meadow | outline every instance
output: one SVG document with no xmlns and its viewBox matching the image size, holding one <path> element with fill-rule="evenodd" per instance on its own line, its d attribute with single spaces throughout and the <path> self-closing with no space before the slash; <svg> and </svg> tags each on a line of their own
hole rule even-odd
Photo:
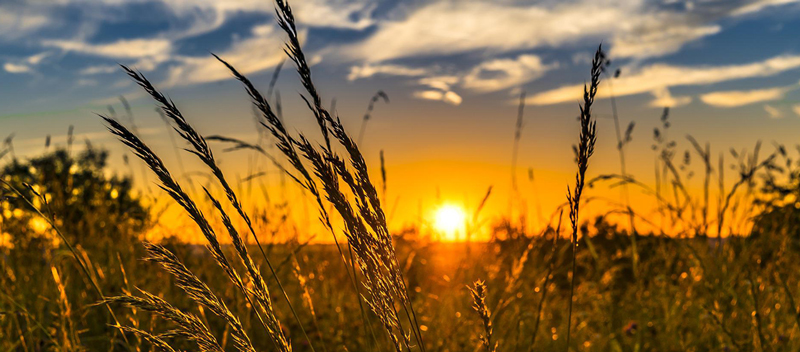
<svg viewBox="0 0 800 352">
<path fill-rule="evenodd" d="M 800 285 L 798 233 L 800 229 L 800 159 L 781 144 L 713 156 L 709 147 L 690 137 L 676 141 L 670 134 L 669 109 L 665 109 L 653 137 L 656 185 L 645 184 L 625 170 L 625 146 L 633 137 L 634 124 L 623 130 L 615 113 L 616 136 L 600 136 L 616 142 L 622 167 L 618 174 L 597 175 L 590 172 L 597 134 L 593 105 L 603 80 L 613 75 L 601 46 L 588 69 L 574 140 L 575 172 L 559 208 L 546 210 L 547 226 L 534 229 L 519 217 L 484 218 L 481 207 L 457 220 L 467 236 L 487 231 L 489 241 L 443 242 L 420 224 L 392 233 L 387 225 L 386 172 L 382 165 L 367 165 L 358 144 L 368 116 L 358 134 L 351 134 L 317 92 L 289 3 L 277 0 L 277 18 L 288 39 L 285 51 L 305 91 L 302 95 L 320 130 L 306 133 L 287 125 L 271 93 L 265 94 L 223 57 L 216 57 L 242 85 L 252 104 L 265 138 L 258 143 L 199 133 L 171 99 L 138 70 L 120 67 L 156 104 L 185 150 L 153 151 L 132 126 L 109 114 L 98 115 L 113 135 L 147 166 L 143 172 L 161 187 L 159 200 L 147 199 L 135 189 L 131 176 L 112 176 L 107 170 L 108 152 L 90 145 L 77 152 L 70 136 L 68 145 L 27 160 L 16 158 L 9 138 L 2 152 L 0 243 L 0 350 L 10 351 L 526 351 L 800 351 Z M 220 167 L 220 146 L 256 153 L 312 199 L 317 225 L 334 243 L 317 243 L 285 219 L 291 200 L 250 207 L 242 200 L 260 197 L 258 191 L 236 182 Z M 187 182 L 158 155 L 175 152 L 200 160 L 208 176 L 205 184 Z M 179 233 L 167 233 L 159 241 L 145 241 L 145 234 L 159 231 L 167 209 L 186 215 L 185 231 L 201 235 L 201 244 L 183 242 Z M 591 190 L 602 186 L 621 191 L 621 200 L 600 217 L 582 215 L 582 204 L 605 201 L 592 196 Z M 651 197 L 655 209 L 636 209 L 625 197 L 637 191 Z M 687 178 L 702 179 L 699 191 L 687 186 Z M 690 164 L 699 164 L 703 174 L 695 175 Z M 374 104 L 386 95 L 373 97 L 367 115 Z"/>
</svg>

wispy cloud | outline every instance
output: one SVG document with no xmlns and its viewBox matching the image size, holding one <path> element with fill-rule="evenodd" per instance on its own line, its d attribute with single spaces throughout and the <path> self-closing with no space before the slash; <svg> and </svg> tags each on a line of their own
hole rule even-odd
<svg viewBox="0 0 800 352">
<path fill-rule="evenodd" d="M 26 65 L 11 63 L 12 62 L 8 62 L 3 65 L 3 69 L 7 72 L 17 74 L 24 73 L 28 73 L 32 72 L 32 68 Z"/>
<path fill-rule="evenodd" d="M 618 96 L 624 96 L 658 91 L 667 88 L 681 86 L 704 85 L 739 79 L 770 76 L 800 67 L 800 55 L 785 55 L 771 58 L 763 61 L 746 64 L 715 66 L 681 66 L 665 64 L 655 64 L 638 69 L 625 70 L 629 73 L 614 80 L 614 93 Z M 582 94 L 583 84 L 569 85 L 539 93 L 528 98 L 527 102 L 536 105 L 545 105 L 577 101 Z M 598 97 L 608 97 L 609 91 L 602 89 L 598 92 Z"/>
<path fill-rule="evenodd" d="M 453 105 L 460 105 L 463 99 L 456 93 L 451 91 L 431 90 L 425 90 L 423 91 L 417 91 L 413 93 L 413 96 L 417 98 L 426 100 L 441 101 Z"/>
<path fill-rule="evenodd" d="M 611 56 L 624 58 L 631 57 L 636 58 L 657 57 L 676 52 L 682 48 L 685 44 L 720 32 L 722 28 L 718 25 L 698 25 L 683 23 L 670 23 L 668 18 L 659 19 L 657 15 L 651 21 L 639 24 L 640 29 L 636 31 L 617 33 L 612 42 Z"/>
<path fill-rule="evenodd" d="M 783 113 L 778 109 L 770 105 L 769 105 L 764 104 L 764 109 L 767 113 L 770 118 L 774 119 L 778 119 L 783 117 Z"/>
<path fill-rule="evenodd" d="M 351 81 L 371 77 L 378 75 L 399 76 L 421 76 L 429 74 L 429 70 L 422 68 L 414 68 L 400 65 L 386 64 L 371 64 L 367 63 L 360 66 L 352 66 L 347 79 Z"/>
<path fill-rule="evenodd" d="M 121 39 L 113 42 L 100 44 L 95 44 L 79 41 L 57 40 L 48 40 L 41 43 L 46 46 L 55 47 L 67 51 L 71 51 L 91 55 L 112 58 L 137 59 L 166 57 L 172 50 L 172 45 L 170 41 L 162 38 L 155 38 L 153 39 Z"/>
<path fill-rule="evenodd" d="M 516 6 L 501 2 L 459 2 L 439 1 L 412 11 L 404 17 L 378 23 L 379 29 L 367 39 L 342 50 L 342 54 L 353 59 L 377 62 L 410 57 L 446 55 L 482 50 L 500 52 L 535 48 L 541 46 L 558 46 L 574 42 L 589 35 L 598 38 L 608 34 L 608 28 L 615 25 L 615 21 L 626 16 L 624 10 L 611 7 L 594 5 L 588 3 L 564 5 L 553 8 L 538 6 Z M 584 20 L 591 17 L 592 21 Z"/>
<path fill-rule="evenodd" d="M 110 73 L 119 72 L 120 67 L 116 65 L 98 65 L 94 66 L 90 66 L 80 70 L 80 73 L 84 75 L 106 74 Z"/>
<path fill-rule="evenodd" d="M 573 1 L 527 3 L 510 1 L 498 2 L 472 2 L 432 1 L 420 7 L 403 7 L 387 20 L 375 21 L 376 31 L 365 39 L 330 51 L 345 59 L 362 63 L 353 67 L 348 78 L 352 80 L 376 75 L 419 76 L 428 71 L 428 76 L 440 76 L 444 74 L 435 58 L 462 55 L 494 57 L 516 53 L 584 45 L 590 42 L 607 41 L 612 59 L 630 59 L 634 67 L 646 60 L 677 52 L 688 44 L 720 33 L 723 29 L 721 20 L 797 1 L 789 0 L 732 1 L 721 3 L 693 3 L 682 6 L 660 6 L 644 0 L 606 0 L 600 1 L 577 0 Z M 543 63 L 539 55 L 528 53 L 512 57 L 488 59 L 467 68 L 450 65 L 449 61 L 441 62 L 447 66 L 446 75 L 458 77 L 458 81 L 447 84 L 478 92 L 489 92 L 518 87 L 536 80 L 549 71 L 559 67 L 558 62 Z M 663 106 L 678 106 L 688 104 L 692 97 L 672 97 L 667 88 L 680 85 L 708 84 L 736 78 L 736 72 L 706 72 L 708 77 L 699 77 L 705 68 L 676 67 L 665 64 L 656 64 L 639 72 L 641 80 L 623 79 L 618 86 L 634 85 L 616 93 L 626 95 L 650 92 L 656 97 L 652 104 Z M 581 92 L 569 93 L 575 87 L 565 87 L 560 91 L 532 97 L 528 101 L 538 104 L 549 104 L 571 100 Z M 438 65 L 432 68 L 398 65 L 399 60 L 429 58 Z M 652 77 L 688 74 L 684 77 L 670 77 L 662 83 Z M 753 72 L 750 76 L 769 75 Z M 766 64 L 781 65 L 777 60 Z"/>
<path fill-rule="evenodd" d="M 474 68 L 464 77 L 462 86 L 466 88 L 482 92 L 486 92 L 495 91 L 507 88 L 516 87 L 540 77 L 548 71 L 558 67 L 558 63 L 544 64 L 539 56 L 533 55 L 521 55 L 513 59 L 497 59 L 481 63 Z"/>
<path fill-rule="evenodd" d="M 607 40 L 610 44 L 612 58 L 639 58 L 657 57 L 676 52 L 687 44 L 720 32 L 723 28 L 718 22 L 726 18 L 759 11 L 765 8 L 795 2 L 791 0 L 707 2 L 692 3 L 681 8 L 674 6 L 669 7 L 642 0 L 607 0 L 601 1 L 579 0 L 573 1 L 518 3 L 503 1 L 494 2 L 446 1 L 427 2 L 424 6 L 395 15 L 389 20 L 376 22 L 377 30 L 367 39 L 347 47 L 340 53 L 349 59 L 382 62 L 411 57 L 438 56 L 474 52 L 482 50 L 497 53 L 553 47 L 566 47 L 577 44 Z"/>
<path fill-rule="evenodd" d="M 307 0 L 291 2 L 302 30 L 313 33 L 337 29 L 322 36 L 327 43 L 311 40 L 308 50 L 312 59 L 324 52 L 326 61 L 350 67 L 344 78 L 354 80 L 378 76 L 402 76 L 414 83 L 411 94 L 419 98 L 461 104 L 461 92 L 485 93 L 519 88 L 569 64 L 571 53 L 604 41 L 612 59 L 631 64 L 615 85 L 616 95 L 653 94 L 652 106 L 678 106 L 688 104 L 693 97 L 670 95 L 670 87 L 709 84 L 740 78 L 766 76 L 800 66 L 800 56 L 777 57 L 761 63 L 714 67 L 689 67 L 650 63 L 715 35 L 730 25 L 730 19 L 793 3 L 800 0 L 747 0 L 684 2 L 655 2 L 646 0 L 482 1 L 436 0 L 396 4 L 369 0 Z M 215 51 L 247 74 L 271 68 L 282 60 L 282 34 L 273 27 L 274 3 L 262 0 L 159 0 L 143 2 L 158 9 L 158 20 L 169 25 L 151 27 L 142 34 L 100 32 L 107 22 L 134 23 L 140 15 L 124 11 L 137 0 L 59 0 L 26 6 L 0 4 L 0 43 L 14 41 L 36 51 L 3 57 L 3 69 L 10 73 L 37 73 L 47 64 L 58 62 L 65 52 L 94 58 L 85 66 L 73 70 L 83 76 L 115 73 L 117 60 L 145 71 L 156 70 L 168 78 L 163 84 L 176 86 L 205 83 L 231 78 L 227 71 L 209 55 L 197 54 L 190 40 L 211 32 L 230 34 L 236 38 L 226 49 Z M 530 96 L 528 103 L 549 104 L 576 100 L 582 90 L 576 84 Z M 250 20 L 268 22 L 242 34 L 242 24 L 232 21 L 244 13 Z M 566 51 L 567 60 L 560 64 L 547 50 Z M 75 12 L 76 20 L 62 15 L 65 7 Z M 712 102 L 725 99 L 720 94 L 703 97 Z M 103 77 L 72 77 L 73 81 Z M 348 33 L 340 37 L 329 33 Z M 230 38 L 214 34 L 213 38 Z"/>
<path fill-rule="evenodd" d="M 33 12 L 22 7 L 12 7 L 0 6 L 0 39 L 12 40 L 23 37 L 43 28 L 52 23 L 52 20 L 45 14 Z"/>
<path fill-rule="evenodd" d="M 711 106 L 727 108 L 737 107 L 757 103 L 775 100 L 783 98 L 787 92 L 794 87 L 779 87 L 773 88 L 741 91 L 725 91 L 708 93 L 700 96 L 701 101 Z"/>
<path fill-rule="evenodd" d="M 261 71 L 273 67 L 283 60 L 285 55 L 282 50 L 283 42 L 275 27 L 271 25 L 265 25 L 252 28 L 252 37 L 235 42 L 228 50 L 215 53 L 236 67 L 241 73 L 246 74 Z M 231 78 L 230 71 L 210 55 L 198 57 L 180 57 L 176 59 L 178 63 L 169 68 L 167 81 L 163 84 L 167 86 L 176 86 L 212 82 Z"/>
<path fill-rule="evenodd" d="M 458 105 L 461 101 L 460 96 L 450 90 L 455 86 L 477 92 L 491 92 L 509 88 L 516 88 L 540 77 L 549 71 L 559 66 L 557 62 L 545 64 L 537 55 L 524 54 L 513 58 L 487 60 L 478 64 L 464 72 L 444 75 L 436 74 L 437 68 L 417 68 L 391 64 L 379 64 L 367 63 L 361 66 L 353 66 L 348 77 L 349 81 L 379 75 L 418 77 L 427 76 L 417 80 L 417 84 L 435 89 L 415 92 L 414 97 L 431 100 L 441 100 L 451 92 L 449 102 Z"/>
<path fill-rule="evenodd" d="M 758 12 L 766 8 L 771 7 L 784 5 L 791 4 L 795 4 L 799 2 L 798 0 L 756 0 L 737 9 L 733 13 L 734 16 L 740 16 L 753 13 Z"/>
<path fill-rule="evenodd" d="M 677 107 L 682 106 L 688 104 L 692 101 L 692 98 L 687 96 L 673 97 L 671 93 L 668 88 L 664 87 L 653 91 L 654 100 L 651 101 L 649 105 L 652 107 L 656 107 L 660 108 L 667 107 Z"/>
</svg>

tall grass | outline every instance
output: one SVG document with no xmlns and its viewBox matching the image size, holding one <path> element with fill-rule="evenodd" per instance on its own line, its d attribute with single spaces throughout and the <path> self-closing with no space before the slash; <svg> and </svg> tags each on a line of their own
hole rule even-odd
<svg viewBox="0 0 800 352">
<path fill-rule="evenodd" d="M 657 185 L 652 187 L 627 172 L 622 145 L 631 139 L 632 127 L 622 134 L 613 100 L 621 173 L 588 178 L 588 169 L 597 141 L 595 99 L 607 61 L 600 47 L 595 54 L 580 110 L 579 140 L 575 146 L 576 182 L 568 187 L 567 202 L 553 212 L 547 225 L 535 233 L 512 220 L 492 224 L 489 243 L 446 244 L 430 242 L 420 224 L 401 233 L 390 233 L 386 211 L 387 168 L 381 151 L 380 186 L 373 179 L 359 144 L 375 103 L 386 97 L 376 94 L 370 101 L 357 138 L 352 137 L 333 107 L 324 106 L 299 40 L 296 20 L 288 2 L 277 0 L 278 23 L 287 36 L 286 54 L 296 69 L 303 88 L 302 99 L 316 121 L 314 135 L 292 131 L 282 115 L 276 84 L 283 62 L 274 71 L 266 94 L 224 58 L 216 57 L 243 86 L 252 103 L 260 129 L 258 142 L 202 134 L 170 99 L 137 70 L 122 68 L 158 105 L 164 121 L 211 175 L 202 192 L 189 192 L 180 155 L 176 160 L 181 176 L 175 175 L 127 121 L 127 127 L 111 113 L 101 116 L 111 133 L 132 151 L 158 179 L 159 187 L 185 212 L 203 236 L 207 254 L 171 240 L 142 243 L 145 264 L 122 260 L 140 251 L 117 244 L 86 251 L 59 228 L 64 224 L 48 208 L 48 196 L 30 188 L 35 200 L 13 186 L 9 175 L 3 175 L 3 226 L 17 218 L 6 199 L 24 199 L 25 209 L 42 218 L 61 242 L 61 247 L 30 247 L 29 253 L 1 248 L 0 284 L 10 290 L 0 290 L 0 334 L 0 349 L 15 351 L 62 350 L 150 351 L 149 346 L 162 351 L 361 350 L 513 351 L 588 350 L 651 351 L 686 350 L 787 351 L 800 349 L 800 310 L 796 298 L 800 277 L 794 269 L 798 256 L 796 201 L 800 166 L 781 145 L 765 156 L 760 143 L 750 152 L 733 151 L 713 169 L 711 147 L 687 136 L 691 148 L 681 155 L 677 142 L 668 138 L 669 114 L 666 108 L 654 137 Z M 252 190 L 244 191 L 223 171 L 209 141 L 222 142 L 266 159 L 314 200 L 320 223 L 335 242 L 335 249 L 299 240 L 298 234 L 281 246 L 259 227 L 259 220 L 276 226 L 271 231 L 293 232 L 282 219 L 249 203 Z M 585 195 L 586 187 L 605 182 L 651 194 L 655 212 L 625 204 L 589 221 L 580 209 L 599 198 Z M 492 191 L 490 186 L 468 223 L 467 241 L 486 226 L 480 214 Z M 691 155 L 699 156 L 703 173 L 701 196 L 690 191 Z M 522 94 L 514 139 L 514 168 L 522 129 L 524 98 Z M 0 154 L 18 164 L 10 135 Z M 631 231 L 622 230 L 609 220 L 618 214 L 627 217 Z M 716 228 L 716 234 L 749 234 L 753 236 L 706 241 Z M 562 238 L 562 214 L 568 206 L 570 228 Z M 716 171 L 720 187 L 713 208 L 712 178 Z M 734 168 L 735 179 L 726 182 L 724 168 Z M 243 182 L 258 178 L 256 166 Z M 103 262 L 88 260 L 95 255 L 110 259 Z M 653 230 L 635 237 L 646 224 Z M 133 116 L 126 101 L 122 102 L 127 116 Z M 71 155 L 72 128 L 67 146 Z M 262 143 L 273 140 L 274 150 Z M 148 270 L 151 263 L 163 271 Z M 660 225 L 654 217 L 664 214 Z"/>
<path fill-rule="evenodd" d="M 600 81 L 600 77 L 605 61 L 605 54 L 599 46 L 592 61 L 590 84 L 584 86 L 583 104 L 580 108 L 580 130 L 579 143 L 573 147 L 578 168 L 575 185 L 571 190 L 568 186 L 567 198 L 570 210 L 569 216 L 572 227 L 572 274 L 568 307 L 566 346 L 565 350 L 569 350 L 571 334 L 571 327 L 573 300 L 575 284 L 578 241 L 578 229 L 581 199 L 586 181 L 586 173 L 591 155 L 593 155 L 597 138 L 596 131 L 596 123 L 592 118 L 592 107 Z"/>
<path fill-rule="evenodd" d="M 381 322 L 398 351 L 411 348 L 410 334 L 414 336 L 418 349 L 425 351 L 419 324 L 404 281 L 376 189 L 371 180 L 361 152 L 345 130 L 339 119 L 334 117 L 322 106 L 320 97 L 311 78 L 311 72 L 301 48 L 291 7 L 286 2 L 278 1 L 278 23 L 288 35 L 287 54 L 296 65 L 302 83 L 309 95 L 303 97 L 316 118 L 326 144 L 317 146 L 301 134 L 296 138 L 289 135 L 280 118 L 272 112 L 270 105 L 247 79 L 221 58 L 217 57 L 244 84 L 254 103 L 265 119 L 264 125 L 277 140 L 277 146 L 304 181 L 294 175 L 290 176 L 316 196 L 321 215 L 330 231 L 334 230 L 317 186 L 318 181 L 329 202 L 342 218 L 351 252 L 351 265 L 355 271 L 354 253 L 363 278 L 368 305 Z M 259 269 L 250 256 L 247 247 L 220 203 L 206 190 L 207 195 L 218 212 L 254 289 L 248 288 L 224 253 L 211 225 L 192 199 L 173 178 L 159 157 L 132 132 L 111 117 L 101 116 L 115 135 L 149 166 L 161 182 L 161 186 L 193 219 L 207 239 L 210 252 L 234 285 L 238 287 L 278 349 L 285 351 L 291 350 L 273 309 L 269 291 Z M 191 126 L 175 104 L 150 83 L 142 74 L 122 65 L 128 75 L 155 100 L 174 125 L 178 135 L 192 146 L 191 152 L 205 164 L 222 187 L 229 202 L 246 224 L 278 286 L 311 349 L 313 345 L 253 227 L 249 217 L 216 161 L 204 137 Z M 149 258 L 160 263 L 177 278 L 179 285 L 192 299 L 228 321 L 232 329 L 237 349 L 243 351 L 253 350 L 240 323 L 219 299 L 174 256 L 157 246 L 148 245 Z M 216 350 L 218 346 L 207 329 L 197 319 L 142 291 L 144 299 L 128 295 L 112 298 L 108 302 L 120 302 L 159 314 L 179 325 L 183 336 L 195 342 L 203 350 Z M 398 304 L 405 313 L 411 333 L 406 332 L 397 311 Z M 348 160 L 339 156 L 332 146 L 331 138 L 344 148 Z M 350 199 L 340 186 L 340 179 L 354 196 Z M 316 182 L 301 159 L 301 155 L 312 167 Z"/>
</svg>

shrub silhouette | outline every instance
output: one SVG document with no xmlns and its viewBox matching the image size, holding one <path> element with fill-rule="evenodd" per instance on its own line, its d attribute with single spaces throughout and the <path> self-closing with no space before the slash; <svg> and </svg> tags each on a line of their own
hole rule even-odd
<svg viewBox="0 0 800 352">
<path fill-rule="evenodd" d="M 51 216 L 68 239 L 89 249 L 108 249 L 127 244 L 131 245 L 150 225 L 149 210 L 132 190 L 133 186 L 131 178 L 127 176 L 108 175 L 107 168 L 108 151 L 89 147 L 75 157 L 63 148 L 25 161 L 13 160 L 2 168 L 3 180 L 19 191 L 47 216 Z M 3 231 L 7 233 L 13 246 L 22 248 L 53 245 L 50 226 L 22 198 L 7 194 L 1 201 Z"/>
</svg>

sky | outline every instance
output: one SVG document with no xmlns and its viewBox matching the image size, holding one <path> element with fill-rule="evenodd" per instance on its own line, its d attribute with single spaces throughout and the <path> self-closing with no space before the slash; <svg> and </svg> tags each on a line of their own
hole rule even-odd
<svg viewBox="0 0 800 352">
<path fill-rule="evenodd" d="M 632 142 L 626 146 L 629 172 L 650 183 L 654 177 L 653 129 L 659 126 L 663 107 L 670 107 L 671 133 L 681 151 L 690 148 L 686 135 L 711 144 L 713 154 L 753 147 L 757 141 L 794 145 L 800 126 L 800 0 L 660 1 L 626 0 L 532 1 L 457 1 L 293 0 L 304 46 L 323 99 L 336 101 L 336 110 L 352 133 L 359 131 L 370 96 L 382 89 L 390 100 L 377 102 L 361 144 L 373 172 L 379 168 L 379 151 L 385 152 L 390 207 L 398 226 L 422 218 L 437 204 L 452 202 L 471 210 L 477 206 L 489 186 L 494 187 L 489 214 L 506 214 L 510 206 L 513 140 L 520 94 L 525 91 L 524 121 L 516 174 L 529 209 L 542 208 L 545 214 L 564 201 L 565 186 L 575 177 L 571 145 L 577 141 L 577 117 L 583 82 L 587 81 L 592 53 L 601 42 L 620 77 L 604 76 L 594 112 L 599 124 L 598 150 L 588 173 L 596 175 L 620 170 L 609 96 L 615 95 L 622 126 L 635 122 Z M 56 145 L 63 145 L 70 125 L 79 138 L 112 151 L 111 165 L 120 173 L 141 174 L 138 165 L 125 166 L 121 158 L 126 152 L 105 130 L 96 113 L 124 113 L 120 95 L 130 102 L 138 131 L 170 164 L 192 164 L 191 155 L 177 156 L 153 105 L 116 65 L 126 64 L 140 71 L 169 95 L 201 133 L 225 135 L 255 142 L 258 137 L 245 91 L 209 53 L 220 55 L 265 90 L 277 65 L 284 61 L 283 35 L 276 24 L 271 0 L 69 0 L 27 1 L 0 1 L 0 136 L 14 134 L 13 145 L 18 158 L 41 154 L 48 134 Z M 294 68 L 286 62 L 277 85 L 287 122 L 295 131 L 315 132 L 312 115 L 304 109 Z M 224 166 L 241 178 L 248 176 L 248 155 L 221 152 Z"/>
</svg>

